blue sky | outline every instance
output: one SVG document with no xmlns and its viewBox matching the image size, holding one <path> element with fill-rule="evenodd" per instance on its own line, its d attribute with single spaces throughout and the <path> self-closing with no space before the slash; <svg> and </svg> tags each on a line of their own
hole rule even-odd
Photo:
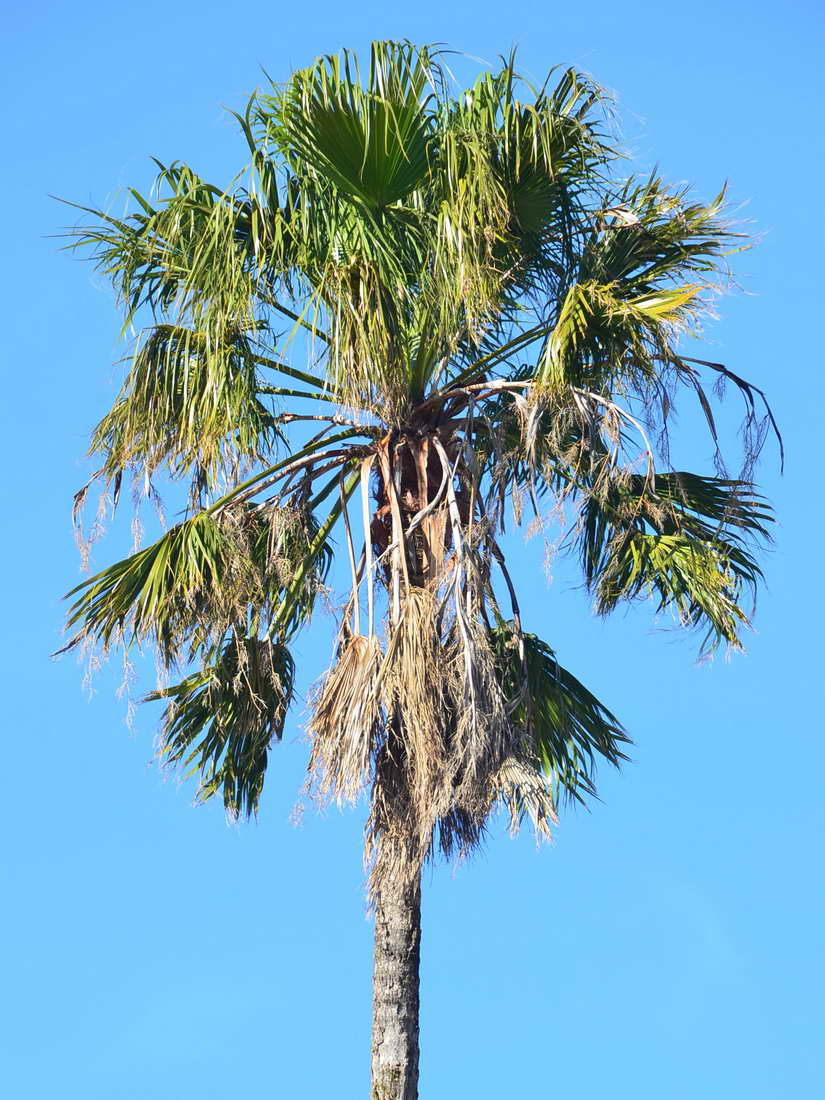
<svg viewBox="0 0 825 1100">
<path fill-rule="evenodd" d="M 805 578 L 821 570 L 821 327 L 822 17 L 813 3 L 581 4 L 418 3 L 403 17 L 385 3 L 284 5 L 151 0 L 136 6 L 73 2 L 13 6 L 4 23 L 12 54 L 0 74 L 6 151 L 2 342 L 6 373 L 3 418 L 4 693 L 3 970 L 0 1047 L 6 1093 L 18 1100 L 158 1100 L 252 1095 L 357 1098 L 367 1095 L 371 931 L 364 908 L 360 814 L 306 809 L 299 827 L 290 823 L 307 757 L 298 712 L 273 755 L 260 821 L 230 829 L 219 807 L 191 808 L 192 789 L 163 778 L 152 764 L 152 717 L 147 710 L 128 731 L 118 668 L 102 670 L 89 699 L 73 659 L 56 662 L 64 592 L 80 575 L 69 523 L 70 496 L 89 475 L 84 453 L 89 429 L 113 399 L 121 350 L 111 294 L 52 238 L 68 217 L 47 195 L 104 203 L 152 178 L 151 156 L 184 161 L 225 182 L 242 162 L 243 146 L 221 106 L 240 107 L 266 71 L 279 78 L 322 53 L 388 36 L 443 43 L 488 62 L 517 43 L 527 73 L 571 62 L 617 91 L 624 134 L 639 163 L 710 196 L 725 179 L 762 242 L 735 263 L 743 293 L 721 300 L 708 351 L 768 390 L 787 439 L 785 478 L 770 446 L 759 477 L 780 513 L 776 547 L 764 562 L 769 579 L 746 655 L 698 666 L 694 639 L 654 628 L 647 608 L 598 622 L 563 568 L 547 587 L 540 544 L 512 538 L 530 626 L 622 717 L 634 737 L 633 761 L 619 774 L 602 773 L 600 804 L 565 816 L 550 849 L 497 832 L 472 865 L 437 869 L 425 883 L 421 1098 L 568 1095 L 640 1100 L 780 1100 L 817 1095 L 823 1073 L 823 725 L 815 686 L 822 683 L 822 584 Z M 304 688 L 319 674 L 330 652 L 329 625 L 321 622 L 298 654 Z M 129 548 L 126 517 L 95 556 L 101 565 Z M 709 453 L 686 415 L 684 451 L 709 464 Z"/>
</svg>

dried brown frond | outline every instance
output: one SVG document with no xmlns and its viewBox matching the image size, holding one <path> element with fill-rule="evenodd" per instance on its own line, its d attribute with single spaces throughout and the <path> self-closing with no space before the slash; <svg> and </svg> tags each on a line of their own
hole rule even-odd
<svg viewBox="0 0 825 1100">
<path fill-rule="evenodd" d="M 445 856 L 464 855 L 477 847 L 494 804 L 508 789 L 501 769 L 519 753 L 524 734 L 507 719 L 507 704 L 496 669 L 488 632 L 477 611 L 464 588 L 458 596 L 454 585 L 448 623 L 440 628 L 444 615 L 435 593 L 429 589 L 411 589 L 403 599 L 399 623 L 390 634 L 381 680 L 381 693 L 386 715 L 386 727 L 376 755 L 372 808 L 368 829 L 368 856 L 371 862 L 370 890 L 374 898 L 388 881 L 405 880 L 416 874 L 437 843 Z M 538 795 L 529 789 L 538 821 L 549 815 L 538 805 Z"/>
<path fill-rule="evenodd" d="M 381 646 L 376 638 L 355 635 L 347 638 L 342 643 L 336 663 L 328 673 L 314 706 L 310 727 L 312 746 L 309 770 L 320 794 L 340 802 L 355 801 L 368 780 L 371 760 L 380 718 L 378 692 L 378 683 L 382 657 Z"/>
<path fill-rule="evenodd" d="M 506 759 L 493 779 L 496 791 L 504 803 L 509 813 L 511 832 L 517 832 L 525 814 L 529 816 L 537 837 L 550 839 L 551 827 L 558 822 L 552 791 L 540 768 L 538 761 L 511 756 Z"/>
<path fill-rule="evenodd" d="M 428 852 L 435 822 L 445 803 L 445 787 L 449 785 L 448 728 L 452 711 L 448 688 L 452 678 L 449 650 L 442 645 L 437 628 L 437 600 L 430 589 L 412 588 L 403 597 L 398 624 L 391 628 L 381 678 L 381 690 L 386 716 L 386 728 L 376 756 L 372 808 L 368 830 L 368 857 L 372 863 L 370 884 L 373 895 L 390 879 L 405 879 L 419 869 Z"/>
<path fill-rule="evenodd" d="M 390 634 L 382 676 L 382 694 L 389 723 L 399 743 L 391 748 L 395 763 L 402 765 L 411 810 L 418 834 L 427 829 L 427 821 L 441 802 L 441 788 L 448 768 L 446 734 L 450 710 L 449 684 L 451 679 L 450 654 L 442 645 L 437 632 L 436 618 L 437 606 L 434 594 L 428 589 L 411 589 L 404 597 L 399 624 Z M 393 738 L 388 735 L 388 744 L 392 745 Z"/>
</svg>

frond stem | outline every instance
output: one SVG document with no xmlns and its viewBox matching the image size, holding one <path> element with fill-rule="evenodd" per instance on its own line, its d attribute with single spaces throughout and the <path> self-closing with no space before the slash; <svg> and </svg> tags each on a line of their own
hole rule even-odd
<svg viewBox="0 0 825 1100">
<path fill-rule="evenodd" d="M 326 381 L 311 374 L 289 366 L 278 360 L 274 360 L 264 356 L 254 354 L 250 357 L 254 362 L 262 366 L 321 389 L 327 389 Z"/>
</svg>

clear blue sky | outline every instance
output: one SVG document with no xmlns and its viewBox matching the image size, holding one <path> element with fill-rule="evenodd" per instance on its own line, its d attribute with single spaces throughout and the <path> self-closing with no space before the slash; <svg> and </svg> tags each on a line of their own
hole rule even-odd
<svg viewBox="0 0 825 1100">
<path fill-rule="evenodd" d="M 230 178 L 244 149 L 220 106 L 239 107 L 266 71 L 279 78 L 322 53 L 384 37 L 443 42 L 489 62 L 518 42 L 524 69 L 537 74 L 559 61 L 581 66 L 618 92 L 625 134 L 639 160 L 710 195 L 725 177 L 763 241 L 735 266 L 745 293 L 722 300 L 711 353 L 770 392 L 789 447 L 784 480 L 770 447 L 761 475 L 782 519 L 766 567 L 770 582 L 746 656 L 698 667 L 693 639 L 653 629 L 646 609 L 599 623 L 563 569 L 547 588 L 538 543 L 514 542 L 531 626 L 556 646 L 563 661 L 621 715 L 635 738 L 634 761 L 619 775 L 603 773 L 600 805 L 565 815 L 552 849 L 497 833 L 471 866 L 438 869 L 426 883 L 423 951 L 422 1100 L 562 1095 L 584 1100 L 782 1100 L 819 1095 L 823 1073 L 823 726 L 818 692 L 822 684 L 822 212 L 823 19 L 815 2 L 549 3 L 420 0 L 402 17 L 387 3 L 289 5 L 152 0 L 136 5 L 75 2 L 10 5 L 5 18 L 3 211 L 4 515 L 3 871 L 0 1081 L 13 1100 L 219 1100 L 229 1095 L 358 1099 L 367 1095 L 371 928 L 364 916 L 360 814 L 306 811 L 301 828 L 289 824 L 307 758 L 298 713 L 274 753 L 259 823 L 229 829 L 218 806 L 191 808 L 192 788 L 163 780 L 151 763 L 153 722 L 148 710 L 128 732 L 115 669 L 102 672 L 89 701 L 75 661 L 50 662 L 63 615 L 59 597 L 79 576 L 69 522 L 70 497 L 89 473 L 83 455 L 89 429 L 114 397 L 118 324 L 110 293 L 50 238 L 68 219 L 47 193 L 106 203 L 124 186 L 148 184 L 153 156 L 185 159 L 218 181 Z M 329 628 L 322 623 L 301 651 L 302 685 L 309 685 L 329 655 Z M 126 516 L 95 558 L 101 564 L 127 549 Z M 686 416 L 687 450 L 709 459 Z"/>
</svg>

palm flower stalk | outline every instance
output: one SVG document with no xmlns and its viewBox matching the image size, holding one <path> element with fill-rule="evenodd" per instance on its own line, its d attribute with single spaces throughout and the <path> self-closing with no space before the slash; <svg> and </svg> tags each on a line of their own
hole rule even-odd
<svg viewBox="0 0 825 1100">
<path fill-rule="evenodd" d="M 701 650 L 739 646 L 761 571 L 754 553 L 772 518 L 750 475 L 773 419 L 761 391 L 722 364 L 685 357 L 679 337 L 694 334 L 740 240 L 726 220 L 724 193 L 703 204 L 654 175 L 630 178 L 610 130 L 610 100 L 592 80 L 572 70 L 554 70 L 540 87 L 519 76 L 513 55 L 459 94 L 438 50 L 375 42 L 364 72 L 352 54 L 328 57 L 253 96 L 237 121 L 250 162 L 228 189 L 214 186 L 184 164 L 162 165 L 153 197 L 138 194 L 124 217 L 88 208 L 69 245 L 88 254 L 117 290 L 128 328 L 139 331 L 120 395 L 92 435 L 98 480 L 116 504 L 125 476 L 139 495 L 153 495 L 157 475 L 181 481 L 188 495 L 186 515 L 152 544 L 85 580 L 71 594 L 69 647 L 151 644 L 175 681 L 149 697 L 164 702 L 161 757 L 198 775 L 199 798 L 220 795 L 232 816 L 257 812 L 271 746 L 281 738 L 294 691 L 293 639 L 309 622 L 338 547 L 352 583 L 339 615 L 337 653 L 311 704 L 309 780 L 320 795 L 343 804 L 367 796 L 366 860 L 375 934 L 372 1100 L 410 1100 L 417 1096 L 421 869 L 427 859 L 471 854 L 500 807 L 516 829 L 527 815 L 539 836 L 549 836 L 562 801 L 594 795 L 596 762 L 620 763 L 629 738 L 617 718 L 560 664 L 550 644 L 525 630 L 502 536 L 508 515 L 567 515 L 561 549 L 577 556 L 599 614 L 642 598 L 702 635 Z M 717 457 L 712 474 L 671 469 L 667 441 L 673 411 L 684 392 L 699 403 Z M 730 384 L 744 400 L 745 461 L 738 477 L 724 470 L 713 409 L 712 381 Z"/>
</svg>

